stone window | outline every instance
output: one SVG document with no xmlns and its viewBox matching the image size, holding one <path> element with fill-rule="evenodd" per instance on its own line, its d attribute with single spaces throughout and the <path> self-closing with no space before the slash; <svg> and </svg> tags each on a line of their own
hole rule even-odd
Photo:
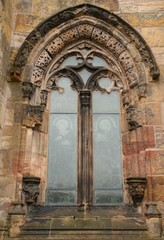
<svg viewBox="0 0 164 240">
<path fill-rule="evenodd" d="M 21 152 L 20 157 L 19 171 L 24 175 L 36 176 L 41 178 L 41 191 L 39 201 L 51 205 L 104 205 L 120 203 L 124 200 L 125 204 L 131 202 L 127 189 L 126 179 L 130 177 L 147 176 L 146 163 L 147 149 L 155 147 L 155 140 L 149 139 L 149 135 L 154 136 L 154 127 L 149 125 L 148 113 L 152 116 L 151 111 L 147 111 L 148 86 L 159 79 L 159 70 L 154 57 L 150 48 L 140 34 L 127 23 L 114 13 L 89 4 L 83 4 L 62 11 L 49 18 L 34 29 L 27 37 L 16 56 L 11 73 L 11 81 L 22 81 L 22 88 L 24 97 L 22 118 L 21 122 L 22 126 L 20 145 Z M 19 107 L 13 115 L 18 116 L 20 112 Z M 152 185 L 150 177 L 148 187 Z M 25 138 L 28 144 L 24 144 Z M 47 142 L 49 147 L 47 150 Z"/>
<path fill-rule="evenodd" d="M 97 48 L 88 43 L 82 43 L 73 47 L 70 54 L 64 55 L 57 69 L 53 66 L 51 70 L 50 116 L 49 137 L 49 152 L 48 175 L 46 197 L 46 204 L 51 205 L 104 205 L 121 203 L 123 201 L 122 190 L 121 144 L 120 135 L 120 93 L 121 87 L 115 71 L 111 71 L 111 60 L 104 57 Z"/>
</svg>

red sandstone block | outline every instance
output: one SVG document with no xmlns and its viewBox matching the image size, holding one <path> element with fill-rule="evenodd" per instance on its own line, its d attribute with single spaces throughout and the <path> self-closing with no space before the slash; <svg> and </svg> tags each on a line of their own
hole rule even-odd
<svg viewBox="0 0 164 240">
<path fill-rule="evenodd" d="M 145 151 L 141 151 L 138 155 L 138 170 L 139 176 L 146 176 L 146 160 Z"/>
<path fill-rule="evenodd" d="M 144 126 L 144 127 L 136 129 L 136 130 L 126 133 L 123 134 L 122 139 L 122 147 L 123 153 L 126 157 L 127 156 L 135 154 L 139 154 L 142 151 L 146 150 L 148 148 L 154 148 L 155 146 L 155 138 L 154 127 L 152 126 Z"/>
<path fill-rule="evenodd" d="M 156 126 L 155 128 L 155 132 L 156 146 L 158 148 L 163 148 L 164 150 L 164 126 Z"/>
<path fill-rule="evenodd" d="M 150 175 L 164 175 L 164 150 L 148 150 L 150 151 L 146 151 L 146 159 L 147 173 Z"/>
<path fill-rule="evenodd" d="M 143 129 L 143 134 L 145 149 L 147 148 L 151 148 L 155 147 L 155 140 L 154 127 L 152 126 L 144 126 Z"/>
<path fill-rule="evenodd" d="M 148 182 L 147 186 L 148 194 L 149 198 L 148 201 L 164 201 L 164 176 L 149 176 L 148 178 Z"/>
<path fill-rule="evenodd" d="M 123 162 L 123 167 L 125 175 L 125 177 L 139 176 L 137 175 L 139 175 L 138 160 L 138 155 L 136 154 L 135 154 L 128 156 L 124 157 Z"/>
<path fill-rule="evenodd" d="M 11 159 L 11 173 L 16 176 L 18 172 L 19 166 L 19 151 L 10 151 L 9 157 L 10 155 Z"/>
</svg>

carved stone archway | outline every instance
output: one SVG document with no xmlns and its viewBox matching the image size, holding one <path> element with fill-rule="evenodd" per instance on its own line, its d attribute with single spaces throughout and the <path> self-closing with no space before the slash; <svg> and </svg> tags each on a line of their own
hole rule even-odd
<svg viewBox="0 0 164 240">
<path fill-rule="evenodd" d="M 55 76 L 69 70 L 58 69 L 59 64 L 66 58 L 67 54 L 71 52 L 74 47 L 78 52 L 78 47 L 83 44 L 90 45 L 94 48 L 97 48 L 97 54 L 103 54 L 103 56 L 110 64 L 108 71 L 104 70 L 105 74 L 110 74 L 111 79 L 115 81 L 115 87 L 120 88 L 122 95 L 123 111 L 126 112 L 126 118 L 130 130 L 135 130 L 144 125 L 144 119 L 140 119 L 138 108 L 139 102 L 136 105 L 136 95 L 138 100 L 145 98 L 146 86 L 148 82 L 158 80 L 159 72 L 156 62 L 150 48 L 140 34 L 127 23 L 115 14 L 95 6 L 88 4 L 84 4 L 67 9 L 51 17 L 34 29 L 25 40 L 16 57 L 10 78 L 14 81 L 22 81 L 23 95 L 27 100 L 24 104 L 24 115 L 22 125 L 28 128 L 28 131 L 33 131 L 33 138 L 30 140 L 35 142 L 34 137 L 42 141 L 47 141 L 47 126 L 45 127 L 47 119 L 46 117 L 48 110 L 47 101 L 48 103 L 48 94 L 56 80 Z M 35 174 L 32 172 L 22 171 L 23 173 Z M 40 154 L 39 150 L 35 148 L 36 154 Z M 36 136 L 40 131 L 41 137 Z M 22 135 L 26 133 L 23 128 Z M 47 154 L 43 154 L 45 158 Z M 27 156 L 24 153 L 24 158 Z M 24 150 L 26 154 L 26 147 Z"/>
<path fill-rule="evenodd" d="M 134 64 L 135 65 L 143 63 L 147 67 L 148 71 L 154 80 L 158 79 L 159 75 L 159 71 L 152 53 L 148 45 L 139 33 L 127 23 L 115 14 L 95 6 L 87 4 L 84 4 L 65 10 L 51 17 L 37 27 L 30 33 L 21 47 L 16 57 L 12 74 L 14 79 L 25 81 L 25 78 L 30 78 L 30 76 L 26 76 L 27 67 L 31 65 L 30 61 L 35 59 L 35 66 L 44 70 L 51 61 L 54 56 L 62 50 L 65 46 L 82 38 L 91 40 L 109 49 L 124 66 L 125 64 L 125 58 L 127 61 L 133 60 Z M 36 65 L 42 60 L 42 65 Z M 33 73 L 35 77 L 35 70 L 38 71 L 34 68 Z M 138 67 L 141 73 L 141 68 Z M 37 49 L 37 54 L 35 50 L 35 49 Z"/>
</svg>

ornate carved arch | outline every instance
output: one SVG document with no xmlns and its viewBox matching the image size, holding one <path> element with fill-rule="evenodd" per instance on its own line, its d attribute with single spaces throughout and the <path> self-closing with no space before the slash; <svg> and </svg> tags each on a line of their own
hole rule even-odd
<svg viewBox="0 0 164 240">
<path fill-rule="evenodd" d="M 142 62 L 146 67 L 154 80 L 158 79 L 159 75 L 159 71 L 153 55 L 149 47 L 140 34 L 127 23 L 115 14 L 95 6 L 88 4 L 84 4 L 67 9 L 49 18 L 34 29 L 28 36 L 19 51 L 15 60 L 13 72 L 12 73 L 14 78 L 22 80 L 23 74 L 30 63 L 29 60 L 32 59 L 35 61 L 35 67 L 39 67 L 43 72 L 47 66 L 51 61 L 65 46 L 82 38 L 96 42 L 98 44 L 103 46 L 111 51 L 124 66 L 125 71 L 127 71 L 127 61 L 131 59 L 137 69 Z M 37 54 L 34 54 L 37 48 L 38 49 Z M 38 69 L 34 69 L 34 71 Z"/>
<path fill-rule="evenodd" d="M 81 54 L 77 47 L 84 44 L 89 44 L 97 48 L 97 54 L 102 54 L 104 58 L 110 61 L 111 69 L 102 70 L 103 74 L 110 74 L 111 79 L 118 83 L 114 87 L 120 86 L 126 92 L 138 85 L 144 86 L 149 80 L 157 80 L 159 76 L 159 70 L 150 48 L 140 34 L 127 23 L 115 14 L 95 6 L 88 4 L 83 4 L 65 10 L 49 18 L 34 29 L 29 35 L 21 47 L 17 55 L 13 66 L 12 77 L 13 80 L 22 81 L 24 96 L 31 99 L 35 92 L 40 93 L 39 98 L 35 96 L 35 101 L 32 102 L 36 105 L 46 105 L 47 97 L 47 93 L 51 88 L 55 86 L 55 80 L 58 74 L 64 74 L 65 71 L 76 78 L 76 73 L 68 68 L 64 70 L 58 68 L 67 55 L 73 53 L 71 49 L 76 49 L 76 54 Z M 95 74 L 95 79 L 98 79 L 100 69 Z M 95 88 L 98 87 L 96 81 L 90 85 L 95 84 Z M 79 80 L 78 82 L 78 88 L 82 86 Z M 75 85 L 76 81 L 74 79 L 73 84 Z"/>
</svg>

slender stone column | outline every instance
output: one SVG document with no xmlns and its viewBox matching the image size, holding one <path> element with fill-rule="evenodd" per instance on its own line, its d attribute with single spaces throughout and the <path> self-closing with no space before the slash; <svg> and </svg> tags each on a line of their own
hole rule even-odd
<svg viewBox="0 0 164 240">
<path fill-rule="evenodd" d="M 91 128 L 91 95 L 89 91 L 81 91 L 80 94 L 80 118 L 81 124 L 80 134 L 79 132 L 80 139 L 79 143 L 80 147 L 79 161 L 79 165 L 78 167 L 79 171 L 78 178 L 78 200 L 80 205 L 91 205 L 93 201 L 93 162 L 91 154 L 92 145 Z"/>
</svg>

